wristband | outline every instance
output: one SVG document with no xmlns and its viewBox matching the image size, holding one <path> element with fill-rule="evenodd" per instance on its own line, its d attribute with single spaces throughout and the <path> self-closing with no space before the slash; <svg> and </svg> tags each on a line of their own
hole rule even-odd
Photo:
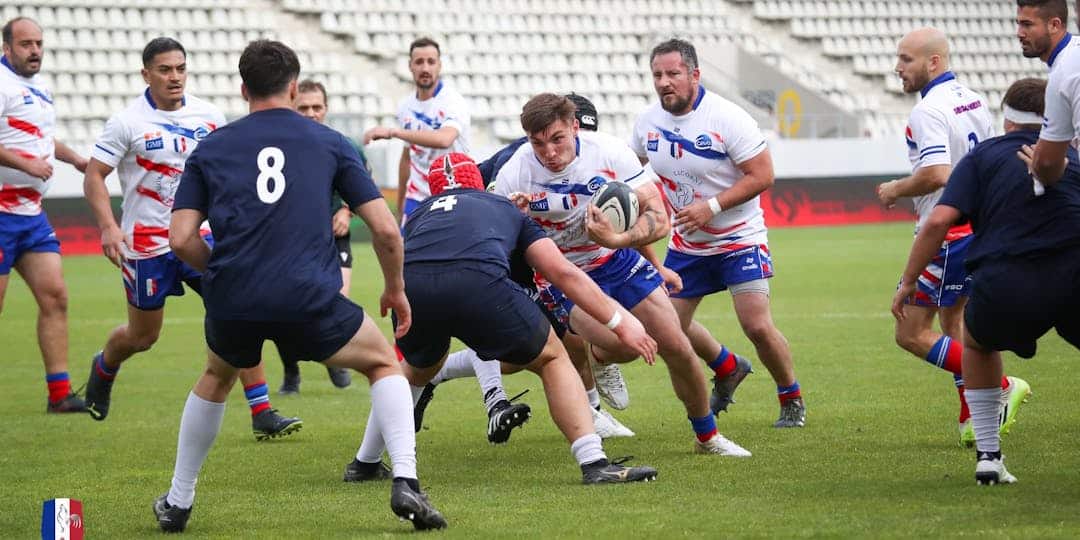
<svg viewBox="0 0 1080 540">
<path fill-rule="evenodd" d="M 614 314 L 610 320 L 605 325 L 608 329 L 613 330 L 619 325 L 622 319 L 621 312 L 616 310 Z"/>
<path fill-rule="evenodd" d="M 708 205 L 714 216 L 718 214 L 723 210 L 718 200 L 714 197 L 708 200 Z"/>
</svg>

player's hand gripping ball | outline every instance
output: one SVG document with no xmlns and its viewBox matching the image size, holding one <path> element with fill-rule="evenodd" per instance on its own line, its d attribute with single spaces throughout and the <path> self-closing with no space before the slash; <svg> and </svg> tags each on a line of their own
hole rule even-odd
<svg viewBox="0 0 1080 540">
<path fill-rule="evenodd" d="M 639 201 L 633 189 L 624 182 L 607 182 L 594 194 L 591 200 L 591 204 L 597 207 L 609 222 L 613 230 L 617 233 L 626 232 L 636 222 L 639 212 Z"/>
</svg>

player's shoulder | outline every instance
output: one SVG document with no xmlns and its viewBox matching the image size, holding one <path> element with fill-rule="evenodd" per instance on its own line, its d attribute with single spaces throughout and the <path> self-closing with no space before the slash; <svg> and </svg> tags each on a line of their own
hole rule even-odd
<svg viewBox="0 0 1080 540">
<path fill-rule="evenodd" d="M 626 142 L 612 135 L 603 132 L 579 131 L 578 138 L 583 153 L 586 148 L 604 151 L 620 150 L 627 147 Z"/>
<path fill-rule="evenodd" d="M 196 114 L 209 117 L 220 117 L 224 118 L 223 112 L 214 104 L 206 100 L 195 95 L 185 94 L 185 107 Z"/>
</svg>

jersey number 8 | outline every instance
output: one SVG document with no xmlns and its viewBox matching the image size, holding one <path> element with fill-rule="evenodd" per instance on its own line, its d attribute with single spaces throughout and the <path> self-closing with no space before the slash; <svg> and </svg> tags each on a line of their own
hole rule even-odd
<svg viewBox="0 0 1080 540">
<path fill-rule="evenodd" d="M 281 149 L 271 146 L 262 149 L 257 156 L 257 164 L 259 172 L 256 182 L 256 186 L 259 199 L 266 204 L 272 204 L 278 201 L 283 194 L 286 182 L 283 172 L 285 157 Z"/>
</svg>

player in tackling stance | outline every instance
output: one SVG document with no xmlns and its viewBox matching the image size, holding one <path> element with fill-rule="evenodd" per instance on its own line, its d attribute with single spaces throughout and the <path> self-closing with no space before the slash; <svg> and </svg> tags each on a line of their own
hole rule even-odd
<svg viewBox="0 0 1080 540">
<path fill-rule="evenodd" d="M 209 135 L 189 157 L 176 197 L 170 229 L 170 245 L 181 260 L 203 273 L 206 341 L 209 349 L 207 366 L 188 398 L 180 423 L 177 455 L 171 489 L 154 502 L 153 509 L 163 531 L 183 531 L 190 515 L 197 476 L 222 423 L 226 398 L 240 369 L 258 365 L 264 340 L 273 340 L 288 360 L 315 360 L 331 366 L 355 369 L 369 378 L 372 405 L 368 427 L 386 441 L 393 468 L 391 507 L 396 515 L 411 520 L 417 529 L 443 528 L 446 522 L 421 491 L 416 473 L 415 439 L 408 386 L 391 347 L 362 309 L 340 294 L 342 282 L 331 229 L 326 222 L 332 194 L 335 190 L 368 225 L 386 285 L 379 305 L 383 313 L 392 308 L 398 316 L 397 336 L 406 333 L 412 320 L 402 277 L 403 246 L 396 222 L 352 146 L 341 134 L 301 116 L 292 109 L 300 66 L 295 53 L 280 42 L 261 40 L 248 44 L 239 61 L 243 92 L 251 114 Z M 218 237 L 213 251 L 199 235 L 199 224 L 208 217 Z"/>
<path fill-rule="evenodd" d="M 550 323 L 523 288 L 509 278 L 510 258 L 522 251 L 528 263 L 567 294 L 596 319 L 605 320 L 623 345 L 651 361 L 657 345 L 635 318 L 606 296 L 588 277 L 565 258 L 543 230 L 505 198 L 484 192 L 482 179 L 476 164 L 464 154 L 452 153 L 437 159 L 428 174 L 432 196 L 414 210 L 405 226 L 405 289 L 414 310 L 412 327 L 396 341 L 406 363 L 405 371 L 416 398 L 445 361 L 452 336 L 461 340 L 485 360 L 523 365 L 541 377 L 553 420 L 571 444 L 571 450 L 582 471 L 584 484 L 648 481 L 656 478 L 656 470 L 649 467 L 627 467 L 608 461 L 592 423 L 583 384 Z M 379 476 L 383 443 L 378 432 L 367 430 L 356 460 L 349 464 L 345 473 L 375 479 Z"/>
</svg>

